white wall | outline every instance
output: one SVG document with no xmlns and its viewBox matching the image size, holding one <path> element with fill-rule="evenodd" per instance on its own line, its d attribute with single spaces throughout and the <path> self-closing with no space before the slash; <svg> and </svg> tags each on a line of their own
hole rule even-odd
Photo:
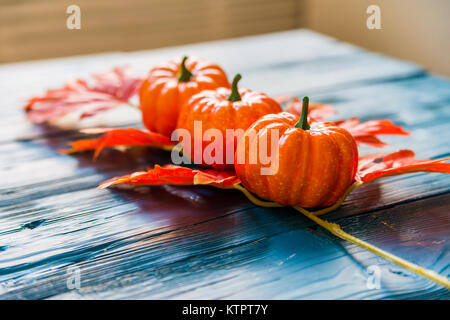
<svg viewBox="0 0 450 320">
<path fill-rule="evenodd" d="M 372 50 L 396 57 L 417 62 L 433 72 L 450 76 L 450 0 L 338 0 L 305 0 L 304 9 L 306 13 L 306 26 L 318 31 Z M 369 30 L 366 26 L 366 20 L 369 15 L 365 11 L 370 4 L 377 4 L 381 9 L 381 30 Z"/>
</svg>

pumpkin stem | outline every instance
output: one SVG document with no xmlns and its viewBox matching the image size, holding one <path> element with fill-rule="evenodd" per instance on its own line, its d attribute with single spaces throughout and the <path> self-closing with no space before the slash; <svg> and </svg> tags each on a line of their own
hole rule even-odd
<svg viewBox="0 0 450 320">
<path fill-rule="evenodd" d="M 311 128 L 310 127 L 307 120 L 309 103 L 309 99 L 307 95 L 303 99 L 302 108 L 302 112 L 299 120 L 295 125 L 296 128 L 300 128 L 304 130 L 308 130 Z"/>
<path fill-rule="evenodd" d="M 178 81 L 181 82 L 188 82 L 191 78 L 193 75 L 190 71 L 185 65 L 185 63 L 188 57 L 186 56 L 184 56 L 181 63 L 181 68 L 180 72 L 178 76 Z"/>
<path fill-rule="evenodd" d="M 226 99 L 232 102 L 238 101 L 242 100 L 238 90 L 237 83 L 241 80 L 242 76 L 240 74 L 236 74 L 232 82 L 231 88 L 231 92 L 228 98 Z"/>
</svg>

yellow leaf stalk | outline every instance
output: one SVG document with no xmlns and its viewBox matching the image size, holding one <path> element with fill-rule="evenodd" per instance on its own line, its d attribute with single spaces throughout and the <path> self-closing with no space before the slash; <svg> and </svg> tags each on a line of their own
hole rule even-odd
<svg viewBox="0 0 450 320">
<path fill-rule="evenodd" d="M 431 270 L 426 269 L 383 250 L 343 231 L 338 224 L 329 222 L 318 217 L 318 216 L 335 210 L 340 207 L 348 195 L 355 189 L 363 185 L 364 184 L 359 182 L 354 184 L 349 187 L 341 198 L 332 206 L 316 211 L 312 212 L 301 207 L 297 206 L 293 206 L 294 209 L 300 212 L 308 218 L 341 239 L 346 240 L 371 252 L 402 267 L 411 271 L 449 289 L 450 289 L 450 281 L 445 277 Z M 260 200 L 240 184 L 232 186 L 236 189 L 240 191 L 253 203 L 258 206 L 267 207 L 283 207 L 279 204 L 274 202 Z"/>
</svg>

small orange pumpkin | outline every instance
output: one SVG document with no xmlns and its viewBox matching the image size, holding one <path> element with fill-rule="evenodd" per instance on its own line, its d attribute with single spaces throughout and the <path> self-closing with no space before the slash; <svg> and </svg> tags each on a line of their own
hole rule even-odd
<svg viewBox="0 0 450 320">
<path fill-rule="evenodd" d="M 187 130 L 190 134 L 190 158 L 197 164 L 203 166 L 210 166 L 216 169 L 222 169 L 233 168 L 234 154 L 239 136 L 236 136 L 227 138 L 227 129 L 242 129 L 242 134 L 253 123 L 261 117 L 267 114 L 273 113 L 277 113 L 282 111 L 280 104 L 265 94 L 244 88 L 238 89 L 237 85 L 242 76 L 238 73 L 233 80 L 231 90 L 225 87 L 223 87 L 213 90 L 204 91 L 192 97 L 189 101 L 183 108 L 179 116 L 177 128 Z M 195 132 L 195 121 L 200 121 L 203 133 L 210 129 L 217 129 L 223 137 L 222 141 L 220 148 L 223 155 L 219 156 L 213 151 L 210 156 L 204 152 L 208 145 L 216 141 L 211 138 L 211 142 L 204 141 L 202 133 L 200 136 Z M 186 154 L 185 141 L 181 141 L 181 146 Z M 196 145 L 201 147 L 194 150 Z M 228 155 L 226 150 L 230 151 Z"/>
<path fill-rule="evenodd" d="M 170 136 L 173 131 L 176 127 L 177 121 L 181 107 L 189 98 L 203 90 L 214 89 L 221 87 L 230 87 L 226 74 L 218 65 L 208 62 L 196 57 L 183 57 L 183 59 L 175 59 L 155 67 L 150 72 L 148 76 L 143 82 L 140 88 L 139 94 L 143 123 L 148 130 Z"/>
<path fill-rule="evenodd" d="M 296 205 L 307 208 L 318 207 L 326 207 L 335 203 L 344 193 L 349 186 L 354 182 L 358 164 L 358 155 L 357 146 L 353 137 L 347 130 L 337 127 L 332 123 L 326 122 L 312 122 L 310 127 L 307 120 L 308 100 L 306 96 L 303 101 L 303 109 L 299 122 L 294 115 L 286 112 L 268 115 L 255 122 L 248 130 L 253 130 L 257 133 L 254 139 L 240 139 L 237 150 L 245 150 L 245 161 L 240 162 L 235 158 L 235 170 L 243 185 L 261 198 L 271 200 L 284 205 Z M 278 161 L 278 170 L 272 174 L 262 175 L 260 170 L 269 165 L 263 165 L 258 158 L 250 165 L 249 158 L 251 150 L 259 150 L 260 136 L 265 135 L 270 135 L 271 129 L 278 129 L 279 138 L 275 140 L 277 144 L 273 150 L 277 150 L 273 156 L 272 161 Z"/>
</svg>

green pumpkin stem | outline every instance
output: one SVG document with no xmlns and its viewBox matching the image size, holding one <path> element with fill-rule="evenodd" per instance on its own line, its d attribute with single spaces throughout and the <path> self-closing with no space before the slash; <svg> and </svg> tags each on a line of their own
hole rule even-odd
<svg viewBox="0 0 450 320">
<path fill-rule="evenodd" d="M 226 99 L 232 102 L 238 101 L 242 100 L 237 86 L 238 82 L 240 81 L 242 77 L 240 74 L 236 74 L 232 82 L 231 88 L 231 92 L 228 98 Z"/>
<path fill-rule="evenodd" d="M 310 127 L 307 120 L 309 103 L 309 99 L 306 95 L 303 99 L 302 108 L 302 112 L 299 120 L 295 125 L 296 128 L 300 128 L 304 130 L 309 130 L 310 128 Z"/>
<path fill-rule="evenodd" d="M 190 80 L 193 75 L 190 71 L 185 65 L 185 63 L 188 57 L 186 56 L 184 56 L 181 63 L 181 69 L 178 77 L 178 81 L 181 82 L 187 82 Z"/>
</svg>

